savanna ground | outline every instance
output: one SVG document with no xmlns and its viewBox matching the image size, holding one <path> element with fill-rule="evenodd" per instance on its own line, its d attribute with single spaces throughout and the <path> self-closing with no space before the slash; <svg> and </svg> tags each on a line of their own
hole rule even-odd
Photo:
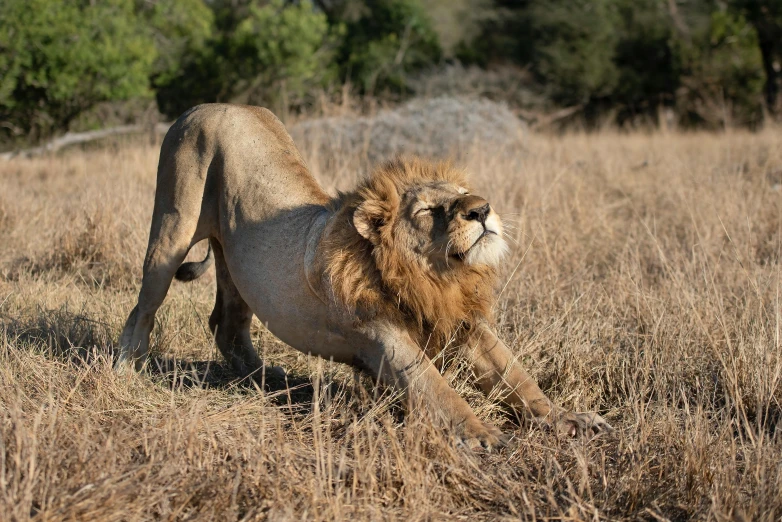
<svg viewBox="0 0 782 522">
<path fill-rule="evenodd" d="M 500 333 L 552 398 L 571 409 L 598 411 L 618 429 L 615 437 L 567 440 L 516 419 L 476 391 L 469 373 L 457 361 L 445 363 L 445 374 L 481 416 L 515 435 L 508 447 L 492 454 L 470 453 L 414 414 L 406 414 L 393 395 L 342 366 L 303 355 L 277 342 L 259 323 L 253 326 L 254 341 L 267 360 L 288 370 L 288 382 L 267 382 L 265 388 L 236 380 L 224 366 L 206 327 L 214 292 L 213 273 L 190 284 L 174 283 L 157 319 L 149 373 L 118 377 L 110 367 L 121 327 L 136 298 L 152 207 L 158 147 L 134 141 L 35 159 L 16 159 L 0 164 L 0 513 L 5 520 L 350 519 L 779 520 L 782 515 L 782 359 L 780 352 L 782 217 L 782 132 L 773 128 L 760 132 L 619 134 L 522 135 L 512 145 L 473 144 L 463 161 L 474 182 L 506 218 L 513 248 L 503 273 L 496 310 Z M 317 178 L 330 190 L 350 187 L 366 163 L 340 151 L 328 156 L 303 148 Z"/>
</svg>

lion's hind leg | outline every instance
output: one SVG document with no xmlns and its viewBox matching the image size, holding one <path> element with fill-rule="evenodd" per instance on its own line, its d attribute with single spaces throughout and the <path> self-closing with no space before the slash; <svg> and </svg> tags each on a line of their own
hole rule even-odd
<svg viewBox="0 0 782 522">
<path fill-rule="evenodd" d="M 191 246 L 197 241 L 195 237 L 200 208 L 194 205 L 190 213 L 177 210 L 166 211 L 159 208 L 163 202 L 156 200 L 148 248 L 144 261 L 142 282 L 137 304 L 129 315 L 120 338 L 120 353 L 114 368 L 120 371 L 131 366 L 131 362 L 137 371 L 143 367 L 149 346 L 149 339 L 154 323 L 154 318 L 166 295 L 177 270 L 184 260 Z"/>
<path fill-rule="evenodd" d="M 119 370 L 129 367 L 131 362 L 137 371 L 142 368 L 148 351 L 150 334 L 154 325 L 154 317 L 166 296 L 171 283 L 178 268 L 184 260 L 191 245 L 192 235 L 185 227 L 178 227 L 177 223 L 169 222 L 156 234 L 153 229 L 144 265 L 142 283 L 137 304 L 131 312 L 127 320 L 120 339 L 120 353 L 115 367 Z"/>
<path fill-rule="evenodd" d="M 136 370 L 140 370 L 143 366 L 148 351 L 150 334 L 154 325 L 154 318 L 167 293 L 175 273 L 187 254 L 189 246 L 189 240 L 186 246 L 163 253 L 159 250 L 149 253 L 145 262 L 141 289 L 139 294 L 138 303 L 131 312 L 127 320 L 120 339 L 120 353 L 115 367 L 120 370 L 126 368 L 132 362 Z"/>
<path fill-rule="evenodd" d="M 220 351 L 233 370 L 241 377 L 256 375 L 259 379 L 263 364 L 252 343 L 250 333 L 250 327 L 253 314 L 249 307 L 240 295 L 231 277 L 226 264 L 222 247 L 219 242 L 214 239 L 209 239 L 214 254 L 217 285 L 215 306 L 209 320 L 210 329 L 215 336 L 216 343 Z"/>
</svg>

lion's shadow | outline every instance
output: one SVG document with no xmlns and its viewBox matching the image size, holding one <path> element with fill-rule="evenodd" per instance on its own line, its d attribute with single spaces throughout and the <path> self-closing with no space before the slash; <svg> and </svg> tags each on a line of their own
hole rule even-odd
<svg viewBox="0 0 782 522">
<path fill-rule="evenodd" d="M 240 378 L 224 361 L 212 360 L 199 360 L 195 361 L 157 356 L 151 356 L 147 365 L 148 373 L 166 382 L 169 387 L 182 389 L 191 388 L 232 390 L 239 393 L 263 393 L 278 405 L 294 405 L 301 409 L 312 403 L 315 395 L 314 385 L 310 377 L 289 372 L 280 372 L 278 367 L 266 366 L 251 376 Z M 329 386 L 337 386 L 334 382 Z"/>
<path fill-rule="evenodd" d="M 0 336 L 3 340 L 4 349 L 16 347 L 27 347 L 50 358 L 66 363 L 76 369 L 114 362 L 116 355 L 115 331 L 106 323 L 92 318 L 88 314 L 72 312 L 66 307 L 54 310 L 38 309 L 20 318 L 14 318 L 0 311 Z M 277 405 L 293 407 L 288 411 L 295 414 L 307 414 L 311 409 L 315 395 L 315 384 L 310 376 L 291 372 L 280 375 L 276 367 L 267 366 L 251 377 L 239 378 L 223 360 L 186 360 L 154 355 L 149 360 L 146 369 L 148 375 L 169 388 L 181 390 L 196 389 L 219 389 L 247 395 L 262 393 Z M 782 408 L 773 407 L 766 411 L 749 415 L 751 421 L 761 425 L 765 432 L 773 436 L 782 427 Z M 349 385 L 331 382 L 318 384 L 320 395 L 327 394 L 335 396 L 340 392 L 347 400 L 356 395 Z"/>
<path fill-rule="evenodd" d="M 66 362 L 76 368 L 114 362 L 117 350 L 115 334 L 107 323 L 91 318 L 86 312 L 75 313 L 64 307 L 56 310 L 39 309 L 21 318 L 15 318 L 0 312 L 0 333 L 7 341 L 7 346 L 28 346 L 51 358 Z M 198 360 L 194 361 L 153 355 L 146 366 L 146 373 L 173 389 L 205 388 L 220 389 L 250 394 L 262 391 L 275 402 L 281 405 L 295 405 L 300 409 L 312 403 L 315 392 L 312 380 L 309 376 L 280 372 L 278 367 L 266 366 L 251 377 L 239 378 L 223 360 Z"/>
</svg>

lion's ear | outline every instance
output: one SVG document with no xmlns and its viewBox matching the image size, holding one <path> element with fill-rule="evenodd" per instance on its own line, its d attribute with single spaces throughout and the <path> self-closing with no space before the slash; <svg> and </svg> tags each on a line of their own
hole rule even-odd
<svg viewBox="0 0 782 522">
<path fill-rule="evenodd" d="M 356 209 L 353 216 L 353 224 L 360 235 L 374 244 L 378 244 L 379 240 L 379 227 L 384 224 L 384 215 L 383 208 L 378 204 L 366 201 L 359 205 Z"/>
</svg>

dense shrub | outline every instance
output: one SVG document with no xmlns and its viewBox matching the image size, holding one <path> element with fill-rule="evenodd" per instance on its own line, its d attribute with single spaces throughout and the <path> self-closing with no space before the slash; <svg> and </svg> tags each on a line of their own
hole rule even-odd
<svg viewBox="0 0 782 522">
<path fill-rule="evenodd" d="M 675 97 L 683 70 L 681 54 L 677 46 L 677 36 L 676 29 L 666 5 L 658 0 L 637 0 L 633 2 L 622 2 L 617 9 L 620 30 L 616 45 L 614 61 L 618 74 L 617 82 L 611 94 L 619 102 L 625 106 L 625 115 L 630 116 L 653 109 L 660 103 L 671 104 Z"/>
<path fill-rule="evenodd" d="M 417 0 L 364 0 L 364 9 L 343 12 L 342 20 L 346 27 L 346 32 L 340 51 L 339 57 L 343 78 L 353 81 L 365 92 L 370 93 L 386 90 L 401 92 L 406 90 L 406 80 L 410 73 L 438 62 L 441 55 L 440 44 L 429 17 L 421 2 Z"/>
<path fill-rule="evenodd" d="M 591 98 L 606 96 L 614 90 L 619 74 L 615 61 L 618 37 L 616 29 L 618 18 L 612 0 L 533 0 L 524 14 L 526 42 L 523 43 L 522 56 L 532 61 L 539 76 L 550 88 L 554 100 L 567 105 L 587 103 Z"/>
<path fill-rule="evenodd" d="M 492 94 L 493 99 L 514 100 L 519 109 L 540 113 L 564 107 L 588 121 L 605 121 L 604 114 L 615 115 L 618 124 L 653 121 L 663 106 L 683 124 L 713 127 L 728 125 L 758 126 L 766 114 L 781 114 L 782 3 L 745 0 L 671 2 L 665 0 L 105 0 L 4 0 L 0 9 L 0 144 L 35 141 L 89 120 L 89 127 L 105 123 L 99 110 L 122 103 L 116 114 L 149 109 L 153 98 L 166 118 L 173 118 L 194 104 L 217 101 L 259 104 L 281 111 L 306 107 L 334 86 L 347 82 L 360 94 L 395 100 L 418 94 L 439 94 L 422 88 L 421 78 L 439 71 L 457 71 L 460 63 L 489 72 L 520 70 L 533 81 L 507 87 L 535 95 Z M 456 83 L 444 77 L 453 95 Z"/>
<path fill-rule="evenodd" d="M 727 124 L 753 125 L 762 120 L 762 95 L 764 80 L 756 30 L 741 16 L 726 10 L 719 10 L 711 13 L 705 37 L 688 45 L 682 45 L 686 69 L 681 78 L 682 87 L 677 102 L 679 113 L 694 123 L 701 123 L 711 126 Z"/>
<path fill-rule="evenodd" d="M 552 99 L 560 104 L 583 106 L 587 114 L 599 114 L 610 108 L 616 112 L 619 122 L 634 121 L 634 116 L 655 115 L 661 105 L 676 108 L 681 123 L 714 126 L 738 123 L 753 126 L 762 120 L 763 84 L 766 89 L 767 107 L 773 111 L 779 75 L 773 65 L 782 52 L 782 9 L 747 0 L 724 3 L 702 0 L 681 3 L 664 0 L 497 0 L 504 15 L 486 24 L 484 34 L 473 50 L 474 60 L 484 65 L 502 61 L 510 61 L 529 68 L 545 86 Z"/>
<path fill-rule="evenodd" d="M 757 34 L 757 41 L 763 64 L 763 68 L 765 75 L 764 87 L 766 108 L 773 113 L 782 114 L 782 108 L 779 97 L 780 83 L 782 76 L 779 65 L 782 61 L 782 2 L 777 0 L 771 1 L 747 0 L 730 0 L 727 5 L 733 10 L 745 18 L 753 27 Z"/>
<path fill-rule="evenodd" d="M 157 53 L 148 32 L 135 13 L 133 0 L 105 0 L 93 3 L 50 0 L 4 0 L 0 13 L 0 120 L 3 124 L 0 130 L 6 138 L 14 136 L 35 139 L 65 128 L 76 116 L 102 101 L 122 99 L 150 94 L 148 78 Z"/>
<path fill-rule="evenodd" d="M 157 98 L 161 111 L 173 118 L 192 105 L 206 101 L 228 101 L 268 105 L 278 108 L 283 105 L 300 103 L 309 93 L 333 83 L 337 79 L 333 55 L 340 27 L 330 28 L 324 14 L 314 10 L 309 1 L 288 5 L 281 0 L 266 2 L 254 1 L 243 4 L 243 11 L 232 11 L 218 1 L 213 6 L 217 15 L 215 35 L 204 44 L 186 50 L 182 68 L 174 73 L 163 76 L 157 82 Z"/>
<path fill-rule="evenodd" d="M 153 65 L 152 82 L 155 87 L 167 86 L 177 81 L 184 71 L 198 55 L 203 53 L 215 34 L 215 16 L 213 10 L 202 0 L 179 0 L 175 1 L 159 1 L 152 3 L 140 2 L 140 13 L 148 23 L 157 52 L 157 58 Z"/>
</svg>

